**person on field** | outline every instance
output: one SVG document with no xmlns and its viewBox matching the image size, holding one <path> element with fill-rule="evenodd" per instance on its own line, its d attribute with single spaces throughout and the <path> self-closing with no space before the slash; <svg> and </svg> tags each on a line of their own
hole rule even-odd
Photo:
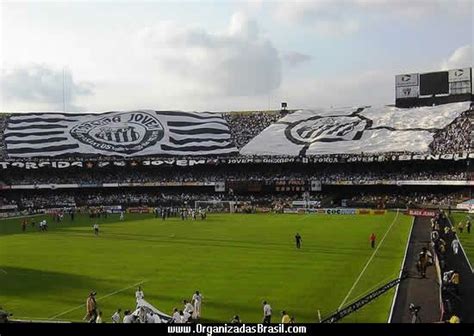
<svg viewBox="0 0 474 336">
<path fill-rule="evenodd" d="M 22 227 L 22 231 L 25 232 L 26 230 L 27 222 L 26 218 L 24 219 L 23 219 L 21 227 Z"/>
<path fill-rule="evenodd" d="M 102 316 L 102 311 L 100 311 L 99 310 L 98 315 L 96 319 L 95 323 L 103 323 Z"/>
<path fill-rule="evenodd" d="M 462 235 L 464 228 L 464 224 L 461 220 L 458 224 L 458 229 L 459 233 L 461 233 Z"/>
<path fill-rule="evenodd" d="M 266 323 L 267 324 L 271 323 L 272 309 L 270 305 L 267 301 L 263 301 L 263 319 L 262 323 Z"/>
<path fill-rule="evenodd" d="M 124 220 L 124 211 L 121 211 L 120 214 L 120 219 L 119 217 L 120 221 L 122 221 Z"/>
<path fill-rule="evenodd" d="M 469 218 L 466 222 L 466 229 L 468 234 L 470 234 L 471 230 L 471 225 L 472 225 L 470 220 Z"/>
<path fill-rule="evenodd" d="M 193 316 L 194 310 L 194 308 L 192 304 L 186 300 L 183 300 L 184 308 L 183 310 L 186 316 L 186 322 L 187 320 L 187 315 Z"/>
<path fill-rule="evenodd" d="M 192 302 L 194 306 L 194 310 L 195 318 L 200 318 L 201 316 L 201 312 L 202 296 L 199 291 L 197 291 L 193 294 L 192 301 Z"/>
<path fill-rule="evenodd" d="M 112 316 L 111 318 L 113 323 L 120 323 L 121 321 L 121 310 L 119 307 Z"/>
<path fill-rule="evenodd" d="M 375 233 L 373 233 L 371 234 L 369 239 L 371 244 L 371 248 L 375 248 L 376 237 Z"/>
<path fill-rule="evenodd" d="M 139 301 L 144 299 L 144 293 L 140 285 L 137 289 L 137 291 L 135 293 L 136 299 L 137 304 Z"/>
<path fill-rule="evenodd" d="M 96 222 L 93 226 L 94 233 L 97 237 L 99 234 L 99 226 Z"/>
<path fill-rule="evenodd" d="M 89 295 L 86 301 L 86 314 L 85 319 L 91 323 L 95 323 L 97 316 L 98 316 L 97 311 L 97 305 L 95 297 L 96 296 L 96 292 L 92 291 Z"/>
<path fill-rule="evenodd" d="M 181 318 L 179 312 L 177 308 L 174 308 L 173 311 L 173 313 L 171 317 L 170 323 L 181 323 Z"/>
<path fill-rule="evenodd" d="M 242 323 L 240 318 L 239 315 L 234 315 L 231 321 L 229 322 L 232 324 L 240 324 Z"/>
<path fill-rule="evenodd" d="M 286 311 L 282 311 L 281 314 L 282 318 L 281 323 L 290 323 L 291 318 L 290 317 Z"/>
<path fill-rule="evenodd" d="M 302 248 L 301 247 L 302 238 L 300 234 L 298 233 L 297 232 L 295 236 L 296 248 L 298 249 Z"/>
<path fill-rule="evenodd" d="M 124 313 L 123 323 L 125 324 L 128 323 L 134 323 L 135 319 L 135 318 L 128 309 Z"/>
</svg>

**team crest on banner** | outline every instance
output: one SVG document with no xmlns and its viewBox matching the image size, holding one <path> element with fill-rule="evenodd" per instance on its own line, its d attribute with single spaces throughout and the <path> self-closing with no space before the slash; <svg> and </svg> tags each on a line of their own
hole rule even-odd
<svg viewBox="0 0 474 336">
<path fill-rule="evenodd" d="M 8 157 L 13 158 L 44 157 L 50 157 L 75 154 L 102 155 L 125 157 L 162 155 L 167 156 L 185 156 L 226 155 L 239 152 L 232 140 L 230 129 L 226 121 L 220 113 L 140 110 L 138 111 L 118 111 L 102 113 L 32 113 L 14 114 L 9 117 L 3 138 Z"/>
<path fill-rule="evenodd" d="M 361 139 L 363 133 L 366 128 L 370 127 L 371 121 L 358 115 L 361 109 L 347 116 L 342 115 L 328 116 L 316 116 L 294 122 L 289 125 L 285 131 L 285 134 L 288 139 L 296 144 L 305 144 L 317 142 L 326 142 L 349 141 Z"/>
<path fill-rule="evenodd" d="M 399 152 L 428 153 L 435 134 L 451 123 L 465 111 L 469 109 L 470 102 L 462 102 L 432 106 L 403 109 L 392 106 L 373 107 L 369 106 L 354 108 L 350 107 L 312 110 L 300 110 L 287 115 L 264 130 L 241 149 L 240 153 L 248 156 L 263 155 L 293 156 L 349 154 Z"/>
<path fill-rule="evenodd" d="M 111 116 L 99 117 L 82 123 L 72 128 L 70 132 L 73 137 L 84 144 L 90 145 L 97 149 L 106 150 L 124 154 L 133 154 L 153 145 L 163 138 L 164 132 L 164 128 L 158 119 L 154 116 L 145 112 L 126 112 Z"/>
</svg>

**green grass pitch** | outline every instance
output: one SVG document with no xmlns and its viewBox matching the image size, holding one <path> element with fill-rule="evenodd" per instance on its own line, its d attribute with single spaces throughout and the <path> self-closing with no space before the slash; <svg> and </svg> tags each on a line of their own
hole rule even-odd
<svg viewBox="0 0 474 336">
<path fill-rule="evenodd" d="M 20 219 L 0 220 L 0 306 L 14 313 L 17 318 L 81 321 L 85 314 L 84 304 L 88 293 L 93 289 L 97 291 L 98 304 L 106 322 L 110 322 L 110 317 L 116 308 L 133 309 L 135 305 L 133 284 L 143 281 L 144 298 L 164 312 L 170 313 L 173 307 L 182 308 L 182 299 L 188 299 L 199 289 L 204 296 L 202 314 L 204 321 L 229 321 L 233 315 L 239 314 L 244 322 L 260 322 L 262 315 L 261 301 L 265 299 L 271 303 L 275 322 L 279 320 L 279 312 L 284 309 L 294 316 L 297 322 L 316 322 L 318 309 L 324 317 L 339 307 L 375 251 L 369 247 L 369 235 L 375 231 L 379 242 L 386 233 L 386 238 L 368 265 L 348 298 L 350 302 L 378 286 L 398 276 L 413 218 L 390 211 L 384 215 L 330 215 L 210 214 L 205 221 L 183 221 L 173 218 L 163 221 L 150 215 L 127 215 L 125 221 L 120 222 L 117 214 L 99 221 L 101 229 L 99 237 L 93 235 L 92 220 L 85 216 L 77 216 L 72 224 L 67 216 L 62 224 L 55 225 L 49 217 L 50 231 L 41 233 L 28 227 L 26 234 L 21 232 Z M 393 289 L 342 321 L 346 322 L 386 322 L 394 294 Z M 296 250 L 293 237 L 297 231 L 303 236 L 302 250 Z M 36 223 L 45 216 L 37 216 Z"/>
<path fill-rule="evenodd" d="M 471 227 L 471 232 L 469 235 L 464 227 L 463 233 L 457 232 L 458 235 L 464 250 L 467 255 L 472 267 L 474 267 L 474 228 Z M 451 223 L 457 227 L 458 223 L 462 221 L 465 223 L 468 215 L 466 212 L 453 212 L 451 215 Z M 470 218 L 473 218 L 472 213 Z M 473 222 L 471 219 L 471 223 Z"/>
</svg>

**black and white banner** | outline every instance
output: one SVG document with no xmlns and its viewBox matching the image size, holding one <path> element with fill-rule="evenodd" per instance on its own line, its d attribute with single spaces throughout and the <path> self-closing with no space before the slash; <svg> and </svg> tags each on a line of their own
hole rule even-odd
<svg viewBox="0 0 474 336">
<path fill-rule="evenodd" d="M 429 152 L 429 147 L 435 133 L 449 124 L 469 108 L 470 102 L 460 102 L 431 107 L 422 107 L 407 109 L 402 109 L 391 106 L 308 110 L 300 110 L 288 115 L 268 127 L 242 148 L 240 153 L 244 155 L 264 155 L 305 156 L 335 154 L 347 154 L 401 152 Z"/>
<path fill-rule="evenodd" d="M 181 159 L 125 160 L 112 160 L 108 161 L 100 160 L 88 160 L 80 161 L 76 160 L 66 161 L 47 160 L 43 159 L 28 160 L 20 159 L 9 161 L 0 161 L 0 170 L 11 169 L 24 169 L 28 170 L 45 169 L 97 169 L 109 167 L 127 167 L 132 169 L 140 166 L 147 167 L 171 166 L 182 167 L 205 166 L 228 165 L 265 164 L 319 164 L 342 163 L 376 163 L 406 161 L 461 161 L 474 159 L 474 152 L 467 152 L 456 154 L 390 154 L 338 155 L 325 155 L 309 157 L 233 157 L 216 159 L 212 158 Z"/>
<path fill-rule="evenodd" d="M 10 117 L 4 136 L 8 156 L 12 158 L 31 157 L 39 157 L 78 154 L 93 154 L 128 157 L 148 155 L 178 155 L 182 156 L 219 155 L 238 152 L 233 143 L 228 125 L 221 114 L 212 113 L 173 112 L 143 110 L 145 111 L 113 112 L 97 114 L 76 114 L 40 113 L 16 114 Z"/>
</svg>

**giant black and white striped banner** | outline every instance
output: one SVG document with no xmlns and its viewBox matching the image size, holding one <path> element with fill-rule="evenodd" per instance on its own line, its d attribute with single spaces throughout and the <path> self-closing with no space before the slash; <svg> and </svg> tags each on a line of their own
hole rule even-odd
<svg viewBox="0 0 474 336">
<path fill-rule="evenodd" d="M 8 156 L 12 158 L 29 157 L 39 157 L 78 154 L 92 154 L 128 157 L 148 155 L 183 155 L 188 156 L 219 155 L 238 152 L 232 140 L 228 125 L 220 113 L 175 112 L 143 110 L 139 111 L 78 114 L 40 113 L 16 114 L 9 118 L 4 137 Z"/>
<path fill-rule="evenodd" d="M 395 152 L 428 153 L 434 134 L 448 125 L 463 113 L 469 109 L 470 102 L 461 102 L 429 107 L 402 109 L 390 106 L 309 110 L 300 110 L 288 115 L 268 127 L 241 149 L 240 153 L 244 155 L 272 155 L 305 156 L 339 154 L 362 154 Z"/>
</svg>

